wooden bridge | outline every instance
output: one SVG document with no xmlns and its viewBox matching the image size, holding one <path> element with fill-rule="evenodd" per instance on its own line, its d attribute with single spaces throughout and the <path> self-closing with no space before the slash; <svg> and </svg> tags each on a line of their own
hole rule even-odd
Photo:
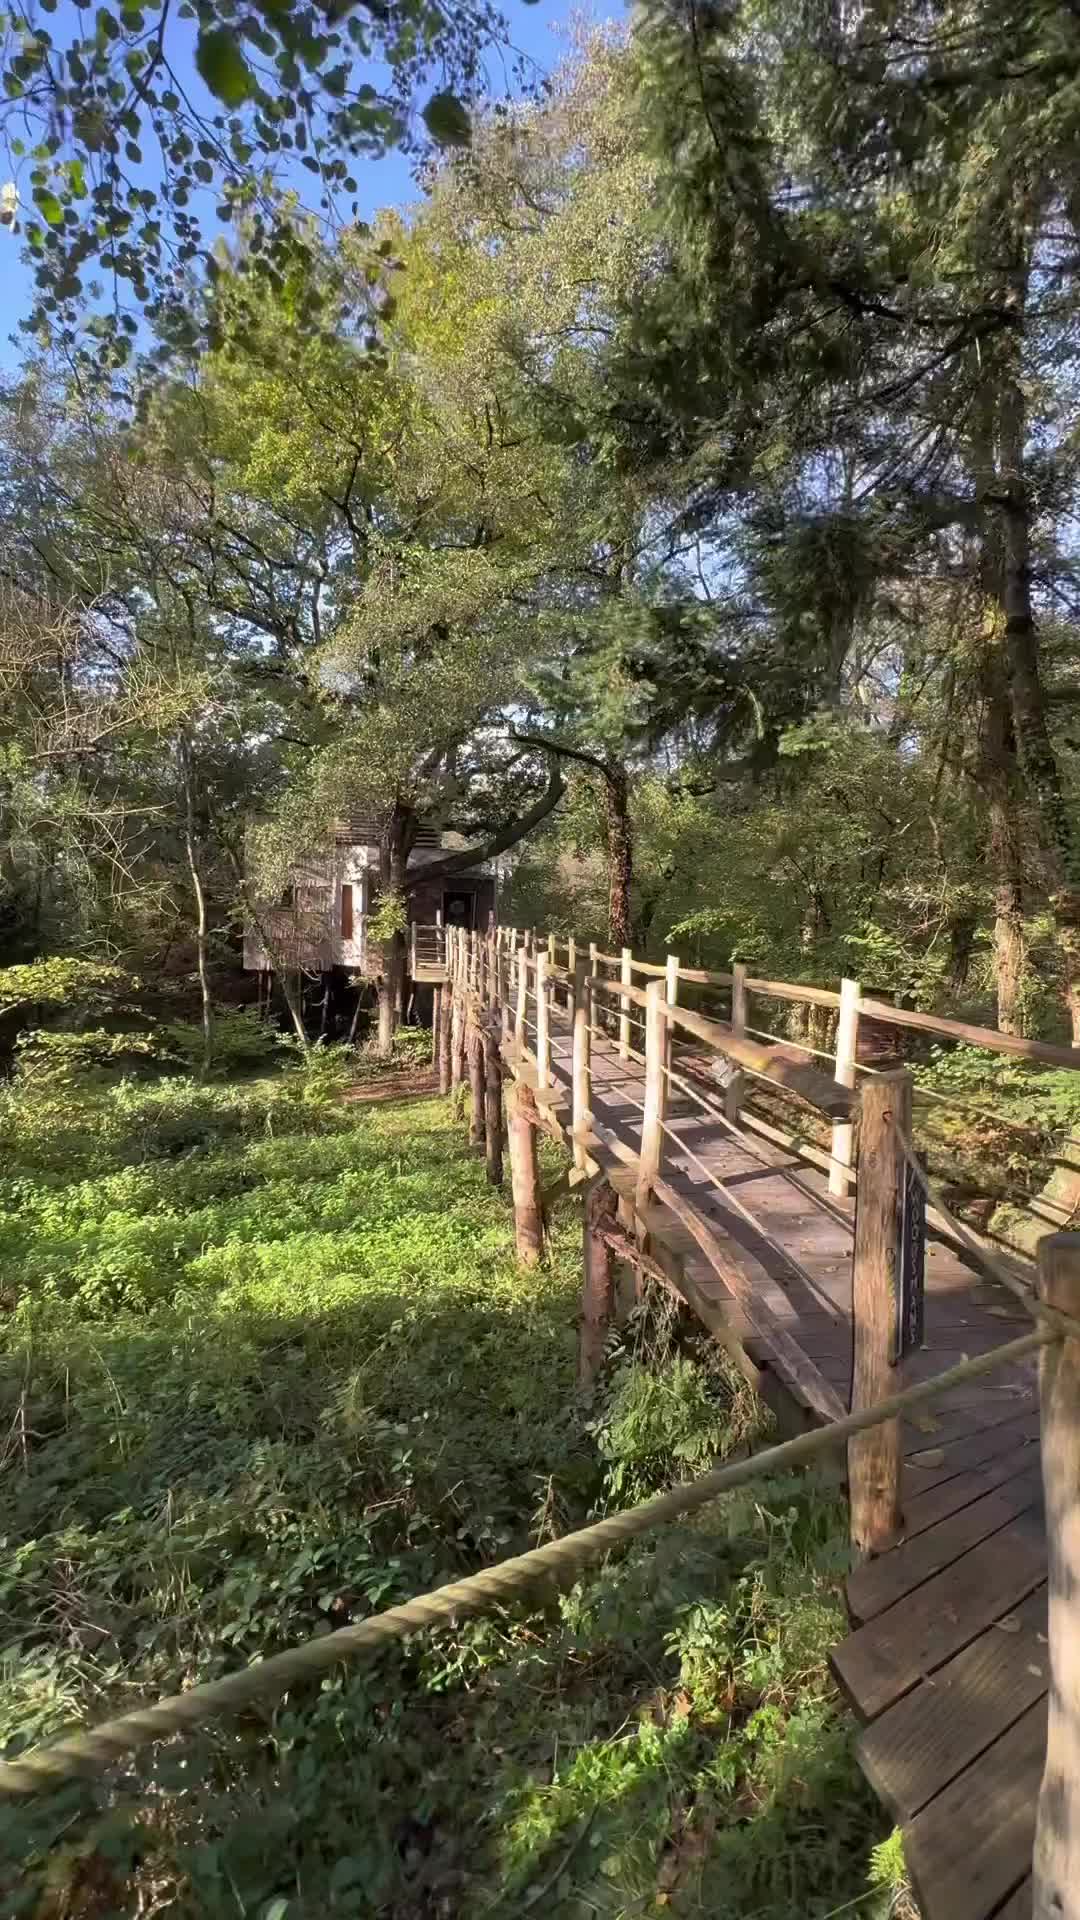
<svg viewBox="0 0 1080 1920">
<path fill-rule="evenodd" d="M 616 1299 L 616 1266 L 652 1273 L 680 1297 L 735 1359 L 788 1429 L 830 1422 L 973 1356 L 990 1354 L 1031 1323 L 1020 1292 L 1034 1291 L 1035 1271 L 930 1204 L 922 1337 L 914 1351 L 899 1352 L 896 1223 L 909 1175 L 912 1075 L 861 1063 L 860 1025 L 930 1032 L 1059 1065 L 1080 1066 L 1077 1054 L 889 1006 L 846 981 L 840 992 L 635 959 L 502 931 L 488 936 L 449 934 L 436 1048 L 446 1088 L 472 1074 L 474 1140 L 498 1161 L 502 1153 L 501 1078 L 509 1076 L 507 1111 L 519 1252 L 534 1259 L 541 1243 L 534 1156 L 537 1126 L 564 1142 L 586 1194 L 582 1366 L 586 1376 L 599 1362 Z M 1032 1913 L 1032 1849 L 1045 1759 L 1049 1670 L 1047 1568 L 1037 1367 L 1028 1357 L 959 1384 L 908 1423 L 891 1422 L 850 1442 L 848 1469 L 856 1566 L 846 1585 L 853 1631 L 834 1651 L 834 1671 L 864 1726 L 857 1748 L 863 1770 L 903 1830 L 906 1859 L 925 1920 L 1021 1920 Z M 763 1000 L 825 1009 L 835 1030 L 831 1051 L 752 1027 L 749 1009 Z M 724 1001 L 721 1020 L 683 1003 L 692 995 Z M 1077 1267 L 1060 1302 L 1080 1309 Z M 855 1163 L 855 1080 L 863 1074 Z M 763 1112 L 755 1088 L 776 1105 Z"/>
</svg>

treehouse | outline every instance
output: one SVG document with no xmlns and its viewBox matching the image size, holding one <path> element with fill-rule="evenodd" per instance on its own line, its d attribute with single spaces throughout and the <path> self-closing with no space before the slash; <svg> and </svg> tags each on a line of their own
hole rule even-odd
<svg viewBox="0 0 1080 1920">
<path fill-rule="evenodd" d="M 379 904 L 379 822 L 372 816 L 356 816 L 339 824 L 332 850 L 299 859 L 277 901 L 255 901 L 244 943 L 244 966 L 248 971 L 274 972 L 284 967 L 309 977 L 341 974 L 376 980 L 382 970 L 382 940 L 368 937 L 368 926 Z M 445 878 L 424 879 L 424 865 L 442 865 L 446 855 L 466 847 L 462 835 L 421 826 L 409 860 L 407 894 L 409 970 L 415 983 L 434 984 L 443 977 L 446 946 L 439 930 L 452 926 L 487 930 L 497 922 L 498 862 L 480 862 Z"/>
</svg>

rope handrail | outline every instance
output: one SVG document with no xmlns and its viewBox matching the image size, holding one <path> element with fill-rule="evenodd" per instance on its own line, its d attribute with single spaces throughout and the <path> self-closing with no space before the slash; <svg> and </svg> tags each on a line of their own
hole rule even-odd
<svg viewBox="0 0 1080 1920">
<path fill-rule="evenodd" d="M 29 1795 L 77 1776 L 100 1771 L 122 1755 L 178 1733 L 191 1731 L 221 1714 L 236 1712 L 269 1695 L 276 1697 L 347 1659 L 366 1657 L 411 1634 L 480 1613 L 512 1599 L 538 1581 L 552 1579 L 561 1584 L 606 1553 L 759 1477 L 805 1464 L 851 1437 L 901 1415 L 964 1382 L 1033 1353 L 1065 1334 L 1080 1337 L 1080 1323 L 1046 1308 L 1041 1317 L 1064 1325 L 1046 1324 L 849 1415 L 702 1476 L 615 1515 L 350 1626 L 316 1637 L 249 1667 L 39 1747 L 0 1764 L 0 1794 Z"/>
</svg>

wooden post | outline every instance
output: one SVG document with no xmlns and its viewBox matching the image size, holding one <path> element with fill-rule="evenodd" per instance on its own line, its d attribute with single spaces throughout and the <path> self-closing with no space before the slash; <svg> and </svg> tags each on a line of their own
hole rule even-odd
<svg viewBox="0 0 1080 1920">
<path fill-rule="evenodd" d="M 855 1088 L 860 992 L 860 983 L 845 977 L 841 982 L 836 1042 L 835 1078 L 838 1084 L 851 1089 Z M 845 1168 L 853 1165 L 853 1126 L 849 1120 L 836 1120 L 832 1128 L 831 1153 L 834 1164 L 829 1168 L 829 1193 L 844 1197 L 850 1192 L 851 1180 L 835 1162 L 842 1162 Z"/>
<path fill-rule="evenodd" d="M 442 990 L 440 986 L 436 985 L 433 990 L 432 1049 L 432 1064 L 437 1065 L 440 1055 L 440 1039 L 442 1019 Z"/>
<path fill-rule="evenodd" d="M 452 1003 L 451 1072 L 451 1089 L 455 1094 L 464 1083 L 466 1068 L 465 1000 L 463 987 L 459 984 L 454 993 Z"/>
<path fill-rule="evenodd" d="M 574 978 L 573 1049 L 572 1060 L 572 1152 L 575 1165 L 581 1168 L 585 1164 L 586 1150 L 582 1136 L 588 1131 L 591 1119 L 591 1076 L 590 991 L 586 985 L 586 968 L 584 962 L 576 962 Z"/>
<path fill-rule="evenodd" d="M 517 1257 L 525 1267 L 535 1267 L 540 1259 L 543 1244 L 537 1135 L 538 1117 L 531 1089 L 518 1080 L 513 1080 L 507 1100 L 507 1122 Z"/>
<path fill-rule="evenodd" d="M 557 964 L 556 937 L 553 932 L 549 932 L 547 939 L 547 959 L 549 967 L 553 967 Z"/>
<path fill-rule="evenodd" d="M 667 1004 L 673 1006 L 678 1002 L 679 968 L 680 964 L 678 955 L 669 953 L 666 957 L 666 966 L 665 979 Z"/>
<path fill-rule="evenodd" d="M 615 1292 L 612 1248 L 606 1236 L 617 1231 L 617 1196 L 605 1177 L 599 1176 L 588 1183 L 585 1192 L 583 1223 L 583 1291 L 578 1353 L 578 1386 L 586 1390 L 591 1387 L 603 1361 L 608 1333 L 615 1312 Z"/>
<path fill-rule="evenodd" d="M 1042 1348 L 1040 1363 L 1041 1447 L 1049 1564 L 1048 1595 L 1049 1703 L 1046 1760 L 1038 1804 L 1033 1863 L 1032 1920 L 1080 1920 L 1080 1339 L 1066 1339 Z M 1046 1235 L 1037 1246 L 1038 1290 L 1043 1301 L 1080 1321 L 1080 1232 Z"/>
<path fill-rule="evenodd" d="M 523 946 L 517 957 L 517 991 L 514 1026 L 514 1038 L 519 1047 L 524 1046 L 526 1038 L 526 1019 L 529 965 L 528 957 Z"/>
<path fill-rule="evenodd" d="M 661 1168 L 663 1149 L 663 1125 L 666 1108 L 667 1082 L 666 1078 L 667 1024 L 665 1008 L 665 980 L 653 979 L 646 990 L 645 1035 L 645 1096 L 635 1204 L 638 1215 L 643 1214 L 650 1201 L 653 1180 Z"/>
<path fill-rule="evenodd" d="M 746 986 L 747 970 L 744 963 L 734 962 L 732 969 L 732 1033 L 734 1037 L 745 1038 L 747 1019 L 747 990 Z M 734 1069 L 730 1075 L 725 1092 L 725 1114 L 729 1121 L 738 1122 L 744 1081 L 741 1073 Z"/>
<path fill-rule="evenodd" d="M 485 1142 L 486 1087 L 483 1036 L 475 1011 L 470 1009 L 469 1024 L 469 1070 L 471 1103 L 469 1141 L 471 1146 L 482 1148 Z"/>
<path fill-rule="evenodd" d="M 906 1165 L 896 1129 L 909 1133 L 913 1083 L 910 1073 L 898 1072 L 869 1081 L 862 1091 L 853 1267 L 854 1350 L 851 1411 L 865 1410 L 902 1387 L 902 1363 L 894 1364 L 900 1267 L 900 1217 Z M 900 1421 L 896 1418 L 851 1437 L 848 1446 L 851 1545 L 857 1557 L 865 1558 L 885 1550 L 894 1541 L 901 1522 L 900 1490 L 902 1459 Z"/>
<path fill-rule="evenodd" d="M 500 1044 L 510 1039 L 512 1027 L 510 996 L 513 963 L 512 950 L 508 952 L 505 947 L 498 953 L 496 980 L 496 1005 L 499 1013 L 500 1033 Z"/>
<path fill-rule="evenodd" d="M 439 1091 L 441 1095 L 450 1094 L 452 1084 L 452 1046 L 451 1017 L 454 991 L 448 981 L 440 991 L 439 1048 L 438 1064 L 439 1076 Z"/>
<path fill-rule="evenodd" d="M 536 1021 L 537 1032 L 536 1044 L 538 1084 L 541 1089 L 550 1086 L 550 1042 L 547 967 L 549 956 L 542 950 L 537 953 L 535 967 L 537 1016 Z"/>
<path fill-rule="evenodd" d="M 619 1036 L 618 1050 L 620 1060 L 628 1060 L 630 1048 L 630 1001 L 623 996 L 620 1001 Z M 621 951 L 621 966 L 620 977 L 622 985 L 629 986 L 633 985 L 632 974 L 632 949 L 624 946 Z"/>
<path fill-rule="evenodd" d="M 500 1186 L 502 1181 L 502 1145 L 503 1127 L 502 1104 L 502 1077 L 500 1053 L 501 1029 L 501 1013 L 498 1005 L 492 1005 L 482 1021 L 483 1053 L 485 1084 L 485 1138 L 487 1179 L 493 1186 Z"/>
</svg>

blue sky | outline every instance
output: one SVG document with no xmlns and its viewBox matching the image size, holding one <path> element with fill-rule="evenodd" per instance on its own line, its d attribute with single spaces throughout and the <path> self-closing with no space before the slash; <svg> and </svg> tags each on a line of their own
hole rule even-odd
<svg viewBox="0 0 1080 1920">
<path fill-rule="evenodd" d="M 538 0 L 538 5 L 523 4 L 523 0 L 504 0 L 513 51 L 504 58 L 492 54 L 487 61 L 493 95 L 510 89 L 510 77 L 514 54 L 523 55 L 544 73 L 553 69 L 567 50 L 566 28 L 571 18 L 582 10 L 575 0 Z M 32 299 L 32 273 L 21 257 L 21 240 L 6 229 L 0 229 L 0 368 L 13 369 L 25 353 L 25 340 L 17 334 L 18 322 L 28 314 Z M 371 215 L 379 208 L 418 197 L 410 160 L 396 151 L 378 160 L 359 159 L 355 168 L 362 214 Z M 63 0 L 48 23 L 56 41 L 62 42 L 65 13 L 74 21 L 77 11 L 72 0 Z M 312 188 L 311 176 L 297 169 L 297 183 L 307 201 Z M 196 95 L 203 91 L 193 68 L 184 80 Z M 620 0 L 614 0 L 602 10 L 603 15 L 622 12 Z M 210 111 L 213 106 L 202 94 Z M 0 169 L 8 164 L 0 158 Z"/>
</svg>

